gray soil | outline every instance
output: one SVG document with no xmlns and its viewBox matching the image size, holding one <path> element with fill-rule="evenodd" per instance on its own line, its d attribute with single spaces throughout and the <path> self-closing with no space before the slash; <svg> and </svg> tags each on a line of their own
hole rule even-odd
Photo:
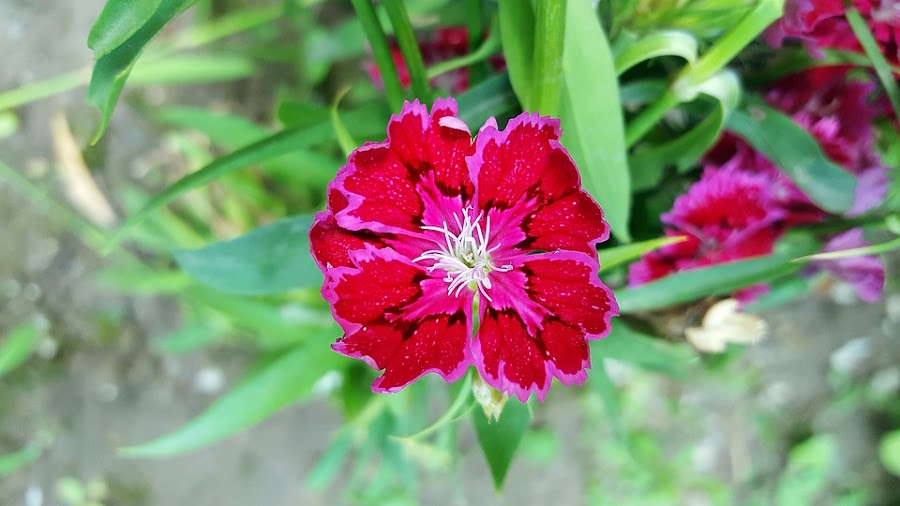
<svg viewBox="0 0 900 506">
<path fill-rule="evenodd" d="M 154 337 L 179 325 L 172 303 L 162 299 L 125 297 L 98 286 L 95 275 L 108 261 L 91 250 L 36 205 L 0 181 L 0 336 L 21 322 L 40 321 L 48 336 L 26 366 L 0 381 L 0 456 L 36 440 L 47 441 L 47 448 L 35 463 L 0 480 L 0 505 L 64 505 L 56 491 L 60 478 L 71 476 L 82 482 L 101 479 L 109 489 L 106 504 L 219 506 L 348 504 L 339 480 L 326 490 L 308 490 L 304 479 L 342 423 L 338 413 L 324 400 L 286 409 L 256 427 L 215 446 L 183 456 L 161 460 L 122 459 L 114 449 L 170 432 L 195 416 L 238 380 L 250 357 L 232 350 L 205 351 L 181 356 L 161 356 L 151 344 Z M 687 451 L 692 455 L 690 472 L 720 480 L 747 497 L 755 487 L 771 487 L 790 441 L 813 432 L 835 434 L 841 452 L 832 472 L 840 485 L 873 490 L 870 502 L 888 504 L 897 485 L 879 468 L 876 437 L 885 429 L 878 414 L 866 409 L 835 410 L 835 385 L 828 381 L 836 366 L 863 386 L 876 377 L 900 376 L 899 309 L 888 319 L 884 304 L 839 306 L 831 296 L 818 295 L 768 315 L 771 336 L 726 367 L 751 381 L 740 388 L 728 388 L 711 375 L 699 373 L 684 383 L 653 378 L 656 395 L 639 427 L 657 432 L 668 453 Z M 423 504 L 587 505 L 589 488 L 621 489 L 615 482 L 628 479 L 591 450 L 591 444 L 612 438 L 610 428 L 586 413 L 581 398 L 560 388 L 538 411 L 538 424 L 559 436 L 557 451 L 549 454 L 533 451 L 514 462 L 504 494 L 494 494 L 487 469 L 468 427 L 461 432 L 461 474 L 453 477 L 442 471 L 424 472 Z M 7 90 L 88 65 L 92 57 L 84 42 L 103 0 L 0 0 L 0 90 Z M 84 102 L 84 87 L 18 109 L 21 125 L 17 134 L 0 141 L 0 159 L 59 196 L 49 124 L 53 112 L 65 110 L 76 134 L 90 131 L 97 116 Z M 122 103 L 91 168 L 109 196 L 141 175 L 158 143 L 158 132 Z M 761 412 L 773 420 L 775 440 L 762 444 L 752 422 Z M 626 396 L 631 392 L 630 382 L 641 373 L 627 369 L 617 377 Z M 222 373 L 225 383 L 208 389 L 202 379 Z M 228 91 L 213 87 L 208 94 L 226 100 Z M 625 496 L 617 503 L 642 504 L 641 498 Z M 843 346 L 844 362 L 833 353 Z M 709 504 L 700 496 L 691 504 Z M 194 104 L 205 105 L 205 93 Z"/>
</svg>

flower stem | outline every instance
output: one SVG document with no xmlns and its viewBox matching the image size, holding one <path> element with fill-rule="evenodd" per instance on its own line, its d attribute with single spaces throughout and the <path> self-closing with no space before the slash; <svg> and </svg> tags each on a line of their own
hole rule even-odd
<svg viewBox="0 0 900 506">
<path fill-rule="evenodd" d="M 895 114 L 900 118 L 900 89 L 889 65 L 885 59 L 871 31 L 857 9 L 852 6 L 846 9 L 845 15 L 849 24 L 869 59 L 887 95 Z"/>
<path fill-rule="evenodd" d="M 679 104 L 679 100 L 671 90 L 666 90 L 654 103 L 644 109 L 626 126 L 625 133 L 626 146 L 631 147 L 639 140 L 649 132 L 669 110 Z"/>
<path fill-rule="evenodd" d="M 393 27 L 395 36 L 398 42 L 411 78 L 412 88 L 415 96 L 426 103 L 430 103 L 432 98 L 432 91 L 427 78 L 423 59 L 414 32 L 404 5 L 404 0 L 383 0 L 382 2 Z"/>
<path fill-rule="evenodd" d="M 381 77 L 387 98 L 392 110 L 399 111 L 402 107 L 404 99 L 404 94 L 387 39 L 377 17 L 371 0 L 351 0 L 371 48 L 377 66 Z"/>
<path fill-rule="evenodd" d="M 566 0 L 538 1 L 536 16 L 534 58 L 534 85 L 537 92 L 535 98 L 535 109 L 546 115 L 557 116 L 558 112 L 562 82 L 562 63 L 564 44 L 565 26 Z"/>
<path fill-rule="evenodd" d="M 470 65 L 470 68 L 475 68 L 474 63 L 482 62 L 495 53 L 500 47 L 500 38 L 498 30 L 492 30 L 489 36 L 481 45 L 478 49 L 466 55 L 440 62 L 432 66 L 427 69 L 427 77 L 433 78 L 442 74 L 448 72 Z M 470 84 L 475 83 L 470 80 Z"/>
</svg>

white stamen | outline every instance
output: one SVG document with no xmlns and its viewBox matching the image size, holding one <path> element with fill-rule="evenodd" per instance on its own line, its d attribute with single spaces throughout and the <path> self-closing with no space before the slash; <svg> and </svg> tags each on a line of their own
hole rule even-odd
<svg viewBox="0 0 900 506">
<path fill-rule="evenodd" d="M 482 211 L 473 220 L 470 214 L 471 206 L 463 210 L 462 217 L 454 215 L 458 233 L 451 232 L 445 220 L 442 227 L 422 226 L 423 230 L 435 231 L 443 235 L 443 240 L 433 239 L 438 248 L 425 251 L 413 261 L 433 260 L 434 264 L 428 268 L 429 273 L 439 268 L 446 272 L 445 280 L 448 284 L 448 295 L 458 296 L 464 287 L 479 291 L 488 301 L 492 300 L 487 291 L 493 286 L 489 275 L 491 271 L 507 272 L 512 269 L 512 265 L 495 266 L 490 255 L 499 248 L 500 244 L 488 248 L 490 236 L 490 217 L 485 218 L 484 230 L 480 225 L 481 219 L 485 217 Z"/>
</svg>

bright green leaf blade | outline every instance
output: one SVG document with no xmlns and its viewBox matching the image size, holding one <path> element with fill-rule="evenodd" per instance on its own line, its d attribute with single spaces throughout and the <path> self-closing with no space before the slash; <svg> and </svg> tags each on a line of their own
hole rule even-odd
<svg viewBox="0 0 900 506">
<path fill-rule="evenodd" d="M 252 76 L 256 70 L 256 66 L 251 58 L 230 54 L 183 54 L 148 61 L 140 60 L 135 64 L 129 78 L 128 84 L 137 86 L 155 84 L 175 85 L 186 84 L 211 83 L 235 80 Z"/>
<path fill-rule="evenodd" d="M 100 124 L 92 142 L 96 143 L 104 132 L 126 81 L 137 59 L 145 47 L 162 29 L 168 23 L 193 4 L 197 0 L 161 0 L 156 10 L 149 18 L 144 25 L 119 45 L 97 60 L 93 70 L 88 90 L 88 100 L 101 110 Z"/>
<path fill-rule="evenodd" d="M 637 259 L 647 253 L 667 245 L 683 241 L 687 237 L 683 236 L 677 236 L 673 237 L 665 237 L 609 248 L 601 249 L 598 253 L 601 271 L 606 271 L 617 266 Z"/>
<path fill-rule="evenodd" d="M 307 127 L 327 120 L 330 116 L 330 108 L 326 106 L 307 102 L 303 102 L 291 100 L 283 100 L 277 105 L 276 116 L 279 122 L 286 128 L 294 128 Z M 387 109 L 385 106 L 385 119 L 387 116 Z"/>
<path fill-rule="evenodd" d="M 39 447 L 35 446 L 29 446 L 17 452 L 0 456 L 0 476 L 6 475 L 33 462 L 39 457 L 41 452 Z"/>
<path fill-rule="evenodd" d="M 690 363 L 695 357 L 694 353 L 685 346 L 678 346 L 633 330 L 623 320 L 615 320 L 613 324 L 610 333 L 603 339 L 591 341 L 591 351 L 595 356 L 612 359 L 634 364 L 647 369 L 663 373 L 672 376 L 680 376 L 685 374 Z"/>
<path fill-rule="evenodd" d="M 818 206 L 832 213 L 843 213 L 852 206 L 856 182 L 854 176 L 831 161 L 824 155 L 819 145 L 811 134 L 782 113 L 760 103 L 755 103 L 748 108 L 748 112 L 734 111 L 727 121 L 727 127 L 752 145 L 785 172 Z"/>
<path fill-rule="evenodd" d="M 746 312 L 757 313 L 763 312 L 774 309 L 808 294 L 810 290 L 810 281 L 807 277 L 793 276 L 788 276 L 770 283 L 768 292 L 761 295 L 752 302 L 745 305 L 743 310 Z"/>
<path fill-rule="evenodd" d="M 349 87 L 345 87 L 337 93 L 332 104 L 330 112 L 330 118 L 335 135 L 342 150 L 347 158 L 358 145 L 354 140 L 341 119 L 338 110 L 340 102 L 350 89 Z"/>
<path fill-rule="evenodd" d="M 347 430 L 340 432 L 306 477 L 305 482 L 306 486 L 313 490 L 319 490 L 324 488 L 333 480 L 340 470 L 349 453 L 353 446 L 353 439 L 351 431 Z"/>
<path fill-rule="evenodd" d="M 850 7 L 845 10 L 847 20 L 869 59 L 887 95 L 895 114 L 900 116 L 900 87 L 891 67 L 886 60 L 875 38 L 868 25 L 855 7 Z"/>
<path fill-rule="evenodd" d="M 285 354 L 245 381 L 211 405 L 209 409 L 176 431 L 144 444 L 120 449 L 121 455 L 131 457 L 166 457 L 202 448 L 254 425 L 290 404 L 307 398 L 311 393 L 314 383 L 327 372 L 340 366 L 342 358 L 320 341 L 296 348 Z"/>
<path fill-rule="evenodd" d="M 729 293 L 741 288 L 796 272 L 804 266 L 800 263 L 790 261 L 794 258 L 808 254 L 816 250 L 818 245 L 807 237 L 795 237 L 781 243 L 782 248 L 770 255 L 743 260 L 675 273 L 658 280 L 639 286 L 618 291 L 616 297 L 621 312 L 626 313 L 655 310 L 703 298 L 712 295 Z"/>
<path fill-rule="evenodd" d="M 87 44 L 94 53 L 94 59 L 97 60 L 108 54 L 128 40 L 150 20 L 163 0 L 108 0 L 89 33 Z"/>
<path fill-rule="evenodd" d="M 678 56 L 690 62 L 697 60 L 698 48 L 696 39 L 690 33 L 673 30 L 665 30 L 648 33 L 632 43 L 628 44 L 615 55 L 615 66 L 618 76 L 640 63 L 661 56 Z"/>
<path fill-rule="evenodd" d="M 421 439 L 447 424 L 455 420 L 474 404 L 468 402 L 471 394 L 472 376 L 466 375 L 453 402 L 446 412 L 433 423 L 424 429 L 413 434 L 405 436 L 391 436 L 397 439 L 411 440 L 414 439 Z"/>
<path fill-rule="evenodd" d="M 879 452 L 882 463 L 887 470 L 896 476 L 900 476 L 900 430 L 895 430 L 886 434 L 882 439 L 880 445 Z"/>
<path fill-rule="evenodd" d="M 680 173 L 691 168 L 713 144 L 719 137 L 725 126 L 725 122 L 738 105 L 741 94 L 741 85 L 736 75 L 730 71 L 723 71 L 698 87 L 700 92 L 716 99 L 716 104 L 712 112 L 694 127 L 680 136 L 657 145 L 637 150 L 629 159 L 629 166 L 631 171 L 634 190 L 639 191 L 653 188 L 660 182 L 665 166 L 674 165 Z"/>
<path fill-rule="evenodd" d="M 624 136 L 624 129 L 615 68 L 606 38 L 589 0 L 569 0 L 568 6 L 563 64 L 564 84 L 560 118 L 563 132 L 562 141 L 581 170 L 584 187 L 600 204 L 613 233 L 621 242 L 631 241 L 628 225 L 631 206 L 631 187 Z"/>
<path fill-rule="evenodd" d="M 810 255 L 795 259 L 795 261 L 830 260 L 868 255 L 875 255 L 889 252 L 900 247 L 900 237 L 889 241 L 874 245 L 835 251 L 826 252 Z"/>
<path fill-rule="evenodd" d="M 501 490 L 508 470 L 524 434 L 529 426 L 531 418 L 527 404 L 520 403 L 516 398 L 508 400 L 504 407 L 500 419 L 490 423 L 482 409 L 473 410 L 473 424 L 479 444 L 485 456 L 497 490 Z"/>
<path fill-rule="evenodd" d="M 14 134 L 18 130 L 20 122 L 18 117 L 14 111 L 6 111 L 0 110 L 0 140 L 1 140 Z"/>
<path fill-rule="evenodd" d="M 551 1 L 538 2 L 536 6 L 536 16 L 534 43 L 534 70 L 533 81 L 535 85 L 533 100 L 533 110 L 545 115 L 558 116 L 562 82 L 562 60 L 566 19 L 566 10 L 567 0 L 555 0 Z"/>
<path fill-rule="evenodd" d="M 30 356 L 39 342 L 39 334 L 38 330 L 34 324 L 24 324 L 13 328 L 3 341 L 0 344 L 0 377 L 10 372 L 25 362 Z"/>
<path fill-rule="evenodd" d="M 211 325 L 210 322 L 205 321 L 203 322 L 185 325 L 171 332 L 158 336 L 154 338 L 154 345 L 160 352 L 173 355 L 186 354 L 220 341 L 224 334 L 224 331 L 216 325 Z"/>
<path fill-rule="evenodd" d="M 498 11 L 501 42 L 511 85 L 523 108 L 530 111 L 534 108 L 532 81 L 534 74 L 534 64 L 533 60 L 534 52 L 535 14 L 530 1 L 516 0 L 500 0 Z"/>
<path fill-rule="evenodd" d="M 309 252 L 308 232 L 312 222 L 312 216 L 297 216 L 284 219 L 257 229 L 235 239 L 216 243 L 196 250 L 175 250 L 174 255 L 181 268 L 198 281 L 227 293 L 258 295 L 277 293 L 305 287 L 321 285 L 322 277 Z"/>
</svg>

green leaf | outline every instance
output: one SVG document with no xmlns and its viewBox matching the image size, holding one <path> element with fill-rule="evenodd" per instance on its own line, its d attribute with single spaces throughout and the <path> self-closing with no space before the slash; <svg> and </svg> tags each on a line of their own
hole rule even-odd
<svg viewBox="0 0 900 506">
<path fill-rule="evenodd" d="M 34 324 L 23 324 L 12 329 L 5 339 L 0 344 L 0 377 L 4 376 L 25 362 L 30 356 L 38 344 L 40 336 L 38 330 Z"/>
<path fill-rule="evenodd" d="M 675 273 L 658 280 L 639 286 L 618 291 L 616 297 L 621 312 L 626 313 L 656 310 L 718 294 L 726 294 L 741 288 L 796 272 L 804 266 L 800 263 L 790 261 L 795 258 L 815 251 L 818 245 L 806 236 L 793 236 L 781 241 L 774 254 Z"/>
<path fill-rule="evenodd" d="M 674 345 L 657 338 L 635 331 L 622 320 L 615 320 L 612 325 L 610 333 L 603 339 L 591 341 L 591 351 L 596 357 L 608 358 L 634 364 L 646 369 L 655 371 L 672 376 L 682 376 L 686 373 L 691 361 L 695 359 L 695 354 L 685 346 Z"/>
<path fill-rule="evenodd" d="M 453 402 L 446 412 L 433 423 L 427 427 L 413 434 L 402 436 L 391 436 L 397 439 L 411 440 L 424 438 L 445 425 L 457 419 L 470 408 L 474 406 L 474 402 L 468 402 L 472 391 L 472 377 L 469 373 L 460 385 L 456 396 Z"/>
<path fill-rule="evenodd" d="M 882 464 L 888 471 L 896 476 L 900 476 L 900 430 L 894 430 L 884 435 L 880 443 L 879 452 Z"/>
<path fill-rule="evenodd" d="M 163 353 L 175 355 L 188 353 L 220 341 L 225 332 L 219 325 L 212 324 L 208 321 L 205 321 L 196 323 L 185 325 L 171 332 L 155 337 L 154 340 L 155 347 Z"/>
<path fill-rule="evenodd" d="M 667 245 L 683 241 L 687 237 L 683 236 L 676 236 L 672 237 L 662 237 L 655 239 L 609 248 L 600 249 L 598 253 L 601 272 L 607 271 L 612 268 L 639 258 L 649 252 L 660 248 Z"/>
<path fill-rule="evenodd" d="M 473 131 L 482 125 L 491 116 L 499 119 L 510 116 L 519 110 L 519 105 L 509 81 L 508 74 L 502 73 L 488 78 L 457 97 L 459 116 Z"/>
<path fill-rule="evenodd" d="M 345 156 L 348 157 L 351 153 L 358 145 L 354 140 L 341 119 L 338 110 L 340 102 L 350 89 L 349 87 L 345 87 L 337 93 L 332 104 L 330 113 L 330 117 L 335 134 L 339 144 Z"/>
<path fill-rule="evenodd" d="M 93 50 L 95 61 L 113 51 L 131 37 L 150 20 L 163 0 L 140 0 L 134 1 L 108 0 L 89 33 L 87 43 L 89 48 Z"/>
<path fill-rule="evenodd" d="M 306 486 L 313 490 L 320 490 L 324 488 L 331 482 L 341 469 L 353 445 L 352 431 L 347 430 L 340 432 L 306 477 L 305 482 Z"/>
<path fill-rule="evenodd" d="M 298 128 L 311 126 L 328 120 L 330 116 L 330 108 L 323 105 L 305 102 L 290 100 L 283 100 L 278 104 L 276 115 L 279 122 L 286 128 Z M 386 106 L 382 119 L 388 117 Z"/>
<path fill-rule="evenodd" d="M 144 48 L 164 26 L 193 4 L 197 0 L 161 0 L 156 10 L 138 30 L 120 44 L 97 60 L 93 70 L 88 90 L 88 100 L 101 110 L 101 122 L 91 143 L 96 143 L 105 131 L 119 96 L 134 65 Z"/>
<path fill-rule="evenodd" d="M 0 140 L 1 140 L 14 134 L 18 130 L 20 122 L 18 117 L 14 111 L 6 111 L 0 110 Z"/>
<path fill-rule="evenodd" d="M 500 32 L 504 58 L 506 62 L 510 83 L 524 110 L 532 110 L 534 106 L 534 92 L 532 86 L 532 79 L 534 75 L 534 50 L 535 14 L 530 1 L 516 0 L 500 0 L 498 12 Z"/>
<path fill-rule="evenodd" d="M 639 191 L 653 188 L 660 182 L 665 166 L 674 165 L 680 173 L 693 167 L 719 137 L 727 119 L 735 109 L 740 101 L 741 87 L 737 75 L 730 71 L 723 71 L 698 87 L 699 92 L 716 99 L 716 103 L 712 112 L 690 130 L 675 138 L 654 146 L 638 149 L 629 159 L 634 190 Z"/>
<path fill-rule="evenodd" d="M 499 420 L 491 423 L 481 409 L 473 410 L 473 424 L 478 441 L 486 459 L 497 490 L 501 490 L 505 477 L 525 432 L 529 426 L 531 418 L 527 404 L 520 403 L 517 399 L 513 398 L 506 402 Z"/>
<path fill-rule="evenodd" d="M 567 10 L 566 35 L 563 60 L 564 84 L 560 116 L 563 133 L 562 141 L 581 170 L 584 187 L 601 205 L 615 237 L 624 242 L 631 242 L 628 226 L 631 203 L 631 190 L 624 135 L 624 129 L 615 68 L 606 38 L 589 0 L 569 0 Z"/>
<path fill-rule="evenodd" d="M 875 38 L 868 25 L 855 7 L 851 6 L 844 11 L 847 20 L 869 59 L 887 95 L 895 114 L 900 116 L 900 86 L 898 86 L 894 70 L 887 62 Z"/>
<path fill-rule="evenodd" d="M 893 240 L 878 244 L 842 250 L 819 253 L 805 256 L 794 260 L 795 261 L 830 260 L 868 255 L 873 255 L 885 253 L 900 248 L 900 237 Z"/>
<path fill-rule="evenodd" d="M 748 112 L 734 111 L 728 119 L 727 128 L 743 138 L 781 169 L 820 207 L 832 213 L 843 213 L 852 206 L 856 181 L 854 176 L 829 160 L 823 153 L 819 145 L 812 135 L 787 116 L 769 107 L 757 102 L 748 107 Z"/>
<path fill-rule="evenodd" d="M 627 444 L 627 439 L 625 429 L 622 420 L 622 411 L 619 393 L 616 388 L 606 369 L 603 359 L 594 359 L 590 373 L 590 380 L 588 385 L 591 389 L 600 399 L 606 412 L 607 418 L 617 439 L 622 443 Z"/>
<path fill-rule="evenodd" d="M 534 110 L 546 115 L 557 116 L 561 93 L 562 58 L 564 46 L 566 18 L 566 8 L 567 0 L 537 2 L 536 10 L 536 17 L 534 43 L 534 72 L 533 81 L 536 86 L 533 98 L 534 102 Z"/>
<path fill-rule="evenodd" d="M 19 451 L 4 455 L 0 455 L 0 476 L 6 475 L 35 461 L 40 455 L 41 451 L 38 446 L 29 446 Z"/>
<path fill-rule="evenodd" d="M 230 54 L 180 54 L 161 59 L 141 60 L 135 64 L 129 79 L 129 85 L 138 85 L 160 84 L 171 85 L 209 83 L 237 80 L 251 76 L 256 72 L 256 66 L 251 58 Z"/>
<path fill-rule="evenodd" d="M 663 30 L 649 33 L 634 41 L 626 44 L 619 50 L 615 52 L 615 66 L 618 76 L 640 63 L 661 56 L 678 56 L 690 62 L 697 60 L 698 48 L 696 39 L 690 33 L 673 30 Z"/>
<path fill-rule="evenodd" d="M 216 243 L 196 250 L 175 250 L 174 255 L 181 268 L 196 280 L 224 292 L 248 295 L 259 295 L 277 293 L 299 288 L 321 285 L 322 276 L 309 253 L 310 249 L 308 235 L 312 220 L 312 216 L 297 216 L 284 219 L 257 229 L 235 239 Z"/>
<path fill-rule="evenodd" d="M 750 303 L 744 305 L 744 311 L 749 312 L 758 313 L 774 309 L 808 294 L 810 290 L 810 281 L 807 277 L 788 276 L 784 278 L 776 280 L 769 284 L 769 290 Z"/>
<path fill-rule="evenodd" d="M 307 399 L 311 393 L 314 383 L 327 372 L 340 366 L 342 358 L 322 342 L 315 342 L 289 351 L 212 404 L 209 409 L 176 431 L 144 444 L 120 449 L 120 454 L 129 457 L 166 457 L 187 452 L 208 446 L 258 423 L 290 404 Z"/>
</svg>

